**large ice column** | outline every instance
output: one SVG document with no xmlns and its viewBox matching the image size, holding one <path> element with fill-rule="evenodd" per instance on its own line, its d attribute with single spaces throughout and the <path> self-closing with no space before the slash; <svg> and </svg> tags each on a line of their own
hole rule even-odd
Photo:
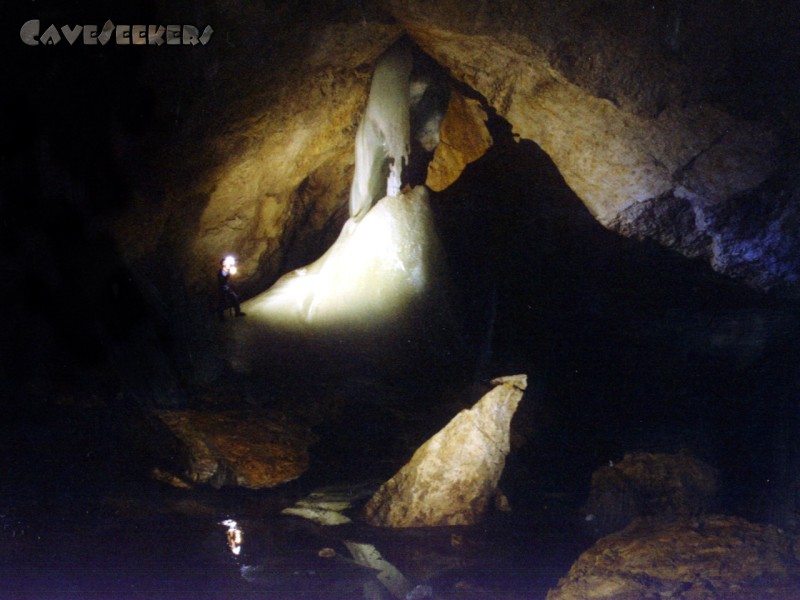
<svg viewBox="0 0 800 600">
<path fill-rule="evenodd" d="M 350 215 L 356 222 L 362 219 L 375 201 L 386 195 L 393 196 L 399 195 L 403 165 L 407 163 L 410 150 L 409 83 L 412 66 L 411 52 L 408 44 L 400 42 L 389 49 L 377 63 L 371 84 L 366 110 L 356 134 L 355 155 L 355 169 L 350 198 Z"/>
</svg>

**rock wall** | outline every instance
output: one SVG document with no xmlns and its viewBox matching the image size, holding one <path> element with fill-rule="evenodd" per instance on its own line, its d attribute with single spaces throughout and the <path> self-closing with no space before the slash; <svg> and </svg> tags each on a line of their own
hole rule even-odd
<svg viewBox="0 0 800 600">
<path fill-rule="evenodd" d="M 478 91 L 495 110 L 512 124 L 517 135 L 535 142 L 550 155 L 567 182 L 601 223 L 630 236 L 653 238 L 688 255 L 706 257 L 716 269 L 764 288 L 797 282 L 799 237 L 795 227 L 798 199 L 786 174 L 796 172 L 796 161 L 787 156 L 787 135 L 793 138 L 795 125 L 780 113 L 798 100 L 782 74 L 769 71 L 769 60 L 784 65 L 798 64 L 798 52 L 767 44 L 764 54 L 753 58 L 751 45 L 763 46 L 776 31 L 786 32 L 786 40 L 797 36 L 784 25 L 792 10 L 779 4 L 759 7 L 722 8 L 718 2 L 633 2 L 617 6 L 607 2 L 441 2 L 433 4 L 414 0 L 392 1 L 392 13 L 420 46 L 450 71 L 454 77 Z M 752 211 L 762 213 L 754 223 Z"/>
<path fill-rule="evenodd" d="M 191 57 L 174 64 L 153 57 L 152 79 L 169 82 L 170 96 L 159 100 L 160 119 L 175 122 L 169 143 L 158 152 L 153 168 L 158 174 L 160 200 L 141 200 L 132 212 L 122 216 L 114 226 L 128 257 L 141 262 L 161 251 L 177 259 L 187 286 L 196 292 L 211 287 L 219 257 L 230 252 L 240 259 L 239 283 L 245 293 L 263 289 L 283 272 L 317 257 L 336 236 L 347 214 L 342 210 L 348 195 L 353 163 L 353 143 L 375 60 L 402 32 L 399 27 L 371 14 L 369 26 L 363 25 L 359 11 L 343 9 L 335 2 L 323 3 L 313 11 L 300 10 L 296 2 L 286 2 L 268 7 L 219 2 L 207 6 L 205 18 L 215 26 L 214 44 Z M 139 224 L 146 219 L 150 226 L 145 233 Z"/>
</svg>

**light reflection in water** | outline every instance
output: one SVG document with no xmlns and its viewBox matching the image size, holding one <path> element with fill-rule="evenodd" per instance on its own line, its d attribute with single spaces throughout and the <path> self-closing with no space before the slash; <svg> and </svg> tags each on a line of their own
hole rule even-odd
<svg viewBox="0 0 800 600">
<path fill-rule="evenodd" d="M 226 533 L 228 545 L 232 553 L 238 556 L 240 553 L 243 540 L 243 532 L 236 521 L 232 519 L 227 519 L 219 523 L 228 528 Z"/>
</svg>

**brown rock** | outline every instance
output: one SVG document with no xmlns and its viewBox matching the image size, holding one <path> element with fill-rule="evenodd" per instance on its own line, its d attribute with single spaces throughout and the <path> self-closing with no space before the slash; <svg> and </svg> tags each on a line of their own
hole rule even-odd
<svg viewBox="0 0 800 600">
<path fill-rule="evenodd" d="M 147 79 L 166 92 L 158 106 L 162 119 L 181 124 L 171 137 L 158 134 L 162 151 L 154 156 L 162 186 L 157 194 L 142 186 L 112 228 L 124 255 L 147 273 L 152 265 L 172 261 L 192 291 L 211 291 L 216 263 L 224 252 L 239 255 L 241 291 L 246 296 L 271 284 L 295 256 L 318 257 L 340 228 L 352 172 L 354 139 L 377 56 L 405 33 L 461 83 L 468 86 L 513 127 L 514 136 L 535 142 L 550 156 L 569 185 L 601 223 L 626 235 L 654 239 L 689 256 L 704 256 L 714 268 L 764 287 L 797 280 L 797 204 L 790 164 L 781 144 L 797 135 L 795 98 L 784 93 L 776 65 L 796 62 L 798 44 L 793 43 L 796 2 L 746 3 L 735 10 L 719 10 L 718 0 L 689 3 L 458 0 L 380 0 L 348 9 L 311 11 L 298 19 L 295 11 L 229 1 L 208 3 L 214 24 L 228 36 L 209 53 L 195 53 L 193 69 L 160 57 L 151 61 Z M 478 108 L 455 93 L 441 133 L 442 143 L 429 173 L 431 189 L 441 189 L 481 152 L 487 135 L 474 125 Z M 754 220 L 753 204 L 774 206 Z M 744 53 L 752 63 L 742 70 L 733 58 Z M 778 237 L 769 225 L 785 222 Z M 732 85 L 755 75 L 749 86 Z M 746 235 L 747 247 L 736 245 Z"/>
<path fill-rule="evenodd" d="M 627 19 L 647 20 L 646 10 L 630 13 L 623 8 L 605 10 L 603 28 L 592 22 L 599 17 L 583 2 L 560 3 L 563 19 L 553 15 L 554 6 L 546 3 L 529 3 L 525 10 L 515 3 L 492 4 L 482 0 L 428 3 L 411 0 L 393 1 L 393 13 L 417 42 L 441 64 L 483 96 L 510 123 L 521 137 L 534 141 L 551 156 L 569 185 L 602 223 L 609 223 L 622 209 L 641 200 L 657 197 L 674 188 L 681 176 L 703 166 L 694 161 L 714 147 L 726 166 L 713 177 L 700 174 L 702 194 L 717 198 L 752 188 L 768 176 L 775 165 L 762 156 L 776 145 L 776 138 L 766 124 L 756 125 L 735 119 L 729 113 L 692 100 L 705 86 L 700 74 L 672 59 L 669 54 L 656 51 L 645 27 L 633 32 L 624 28 Z M 602 58 L 605 64 L 585 63 L 585 68 L 577 68 L 564 53 Z M 746 127 L 747 136 L 729 133 Z M 562 45 L 554 46 L 554 39 L 564 40 Z"/>
<path fill-rule="evenodd" d="M 440 140 L 428 169 L 426 184 L 432 191 L 441 191 L 456 181 L 466 166 L 481 157 L 492 144 L 492 140 L 485 123 L 487 116 L 477 101 L 465 97 L 454 90 L 451 95 L 446 114 L 440 128 Z"/>
<path fill-rule="evenodd" d="M 683 451 L 676 454 L 658 454 L 639 452 L 626 454 L 621 462 L 600 468 L 593 473 L 589 499 L 585 508 L 588 523 L 595 534 L 602 535 L 621 529 L 627 525 L 637 516 L 697 516 L 712 509 L 718 487 L 717 475 L 714 469 L 688 452 Z"/>
<path fill-rule="evenodd" d="M 744 600 L 771 598 L 784 599 L 800 597 L 800 563 L 797 556 L 798 540 L 771 526 L 753 524 L 740 518 L 725 516 L 711 516 L 706 518 L 669 521 L 644 518 L 638 519 L 623 531 L 605 537 L 580 556 L 568 573 L 547 596 L 548 600 L 579 600 L 594 599 L 639 600 L 643 598 L 674 598 Z"/>
<path fill-rule="evenodd" d="M 406 465 L 377 491 L 364 508 L 366 520 L 372 525 L 388 527 L 410 527 L 467 525 L 479 522 L 493 498 L 510 447 L 509 432 L 510 422 L 527 384 L 526 375 L 520 375 L 493 380 L 498 385 L 470 409 L 461 411 L 440 431 L 421 446 Z"/>
<path fill-rule="evenodd" d="M 255 489 L 272 487 L 295 479 L 304 473 L 309 465 L 308 448 L 313 441 L 313 436 L 303 428 L 256 413 L 244 412 L 206 412 L 186 410 L 182 411 L 158 411 L 157 416 L 177 439 L 180 456 L 179 461 L 187 479 L 197 483 L 207 483 L 215 487 L 226 485 Z"/>
<path fill-rule="evenodd" d="M 271 284 L 286 268 L 320 255 L 341 227 L 352 173 L 354 140 L 376 58 L 404 33 L 508 122 L 517 138 L 533 141 L 551 157 L 567 183 L 601 223 L 627 236 L 653 239 L 693 257 L 703 257 L 717 270 L 765 288 L 798 280 L 796 165 L 785 145 L 797 137 L 796 96 L 785 94 L 781 64 L 795 64 L 799 45 L 793 42 L 796 2 L 744 3 L 735 10 L 719 10 L 719 0 L 690 3 L 446 0 L 380 0 L 348 9 L 311 11 L 300 18 L 294 9 L 277 10 L 257 3 L 209 2 L 210 19 L 228 40 L 193 55 L 194 64 L 152 57 L 147 79 L 160 92 L 159 119 L 179 124 L 171 135 L 153 134 L 155 185 L 145 179 L 111 229 L 122 253 L 150 280 L 167 261 L 193 292 L 213 292 L 213 271 L 222 253 L 238 254 L 242 296 L 249 296 Z M 456 106 L 464 99 L 455 93 L 428 181 L 434 190 L 448 184 L 480 150 L 487 137 L 474 128 L 477 106 Z M 753 61 L 743 70 L 732 57 L 744 56 Z"/>
</svg>

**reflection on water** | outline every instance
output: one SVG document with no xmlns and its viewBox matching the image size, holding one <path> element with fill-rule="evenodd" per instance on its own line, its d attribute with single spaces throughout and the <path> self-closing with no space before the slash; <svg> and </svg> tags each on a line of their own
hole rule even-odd
<svg viewBox="0 0 800 600">
<path fill-rule="evenodd" d="M 230 519 L 226 519 L 219 524 L 227 527 L 226 536 L 228 545 L 232 553 L 237 556 L 241 553 L 241 550 L 243 538 L 243 532 L 235 520 Z"/>
<path fill-rule="evenodd" d="M 282 509 L 320 493 L 297 486 L 256 492 L 225 489 L 174 489 L 161 483 L 132 477 L 129 483 L 108 478 L 93 487 L 83 481 L 78 486 L 29 469 L 30 479 L 1 483 L 0 578 L 3 598 L 154 598 L 301 600 L 305 599 L 348 600 L 365 598 L 365 593 L 386 600 L 401 596 L 415 598 L 543 598 L 583 548 L 579 545 L 563 543 L 564 535 L 553 536 L 553 526 L 545 530 L 523 525 L 529 519 L 522 513 L 502 513 L 480 527 L 395 531 L 367 527 L 357 519 L 363 498 L 347 511 L 353 522 L 329 528 L 295 516 L 280 515 Z M 368 550 L 361 555 L 379 557 L 380 566 L 371 565 L 351 553 L 347 545 Z M 361 490 L 365 486 L 349 485 L 347 489 Z M 91 473 L 86 463 L 80 473 Z"/>
</svg>

